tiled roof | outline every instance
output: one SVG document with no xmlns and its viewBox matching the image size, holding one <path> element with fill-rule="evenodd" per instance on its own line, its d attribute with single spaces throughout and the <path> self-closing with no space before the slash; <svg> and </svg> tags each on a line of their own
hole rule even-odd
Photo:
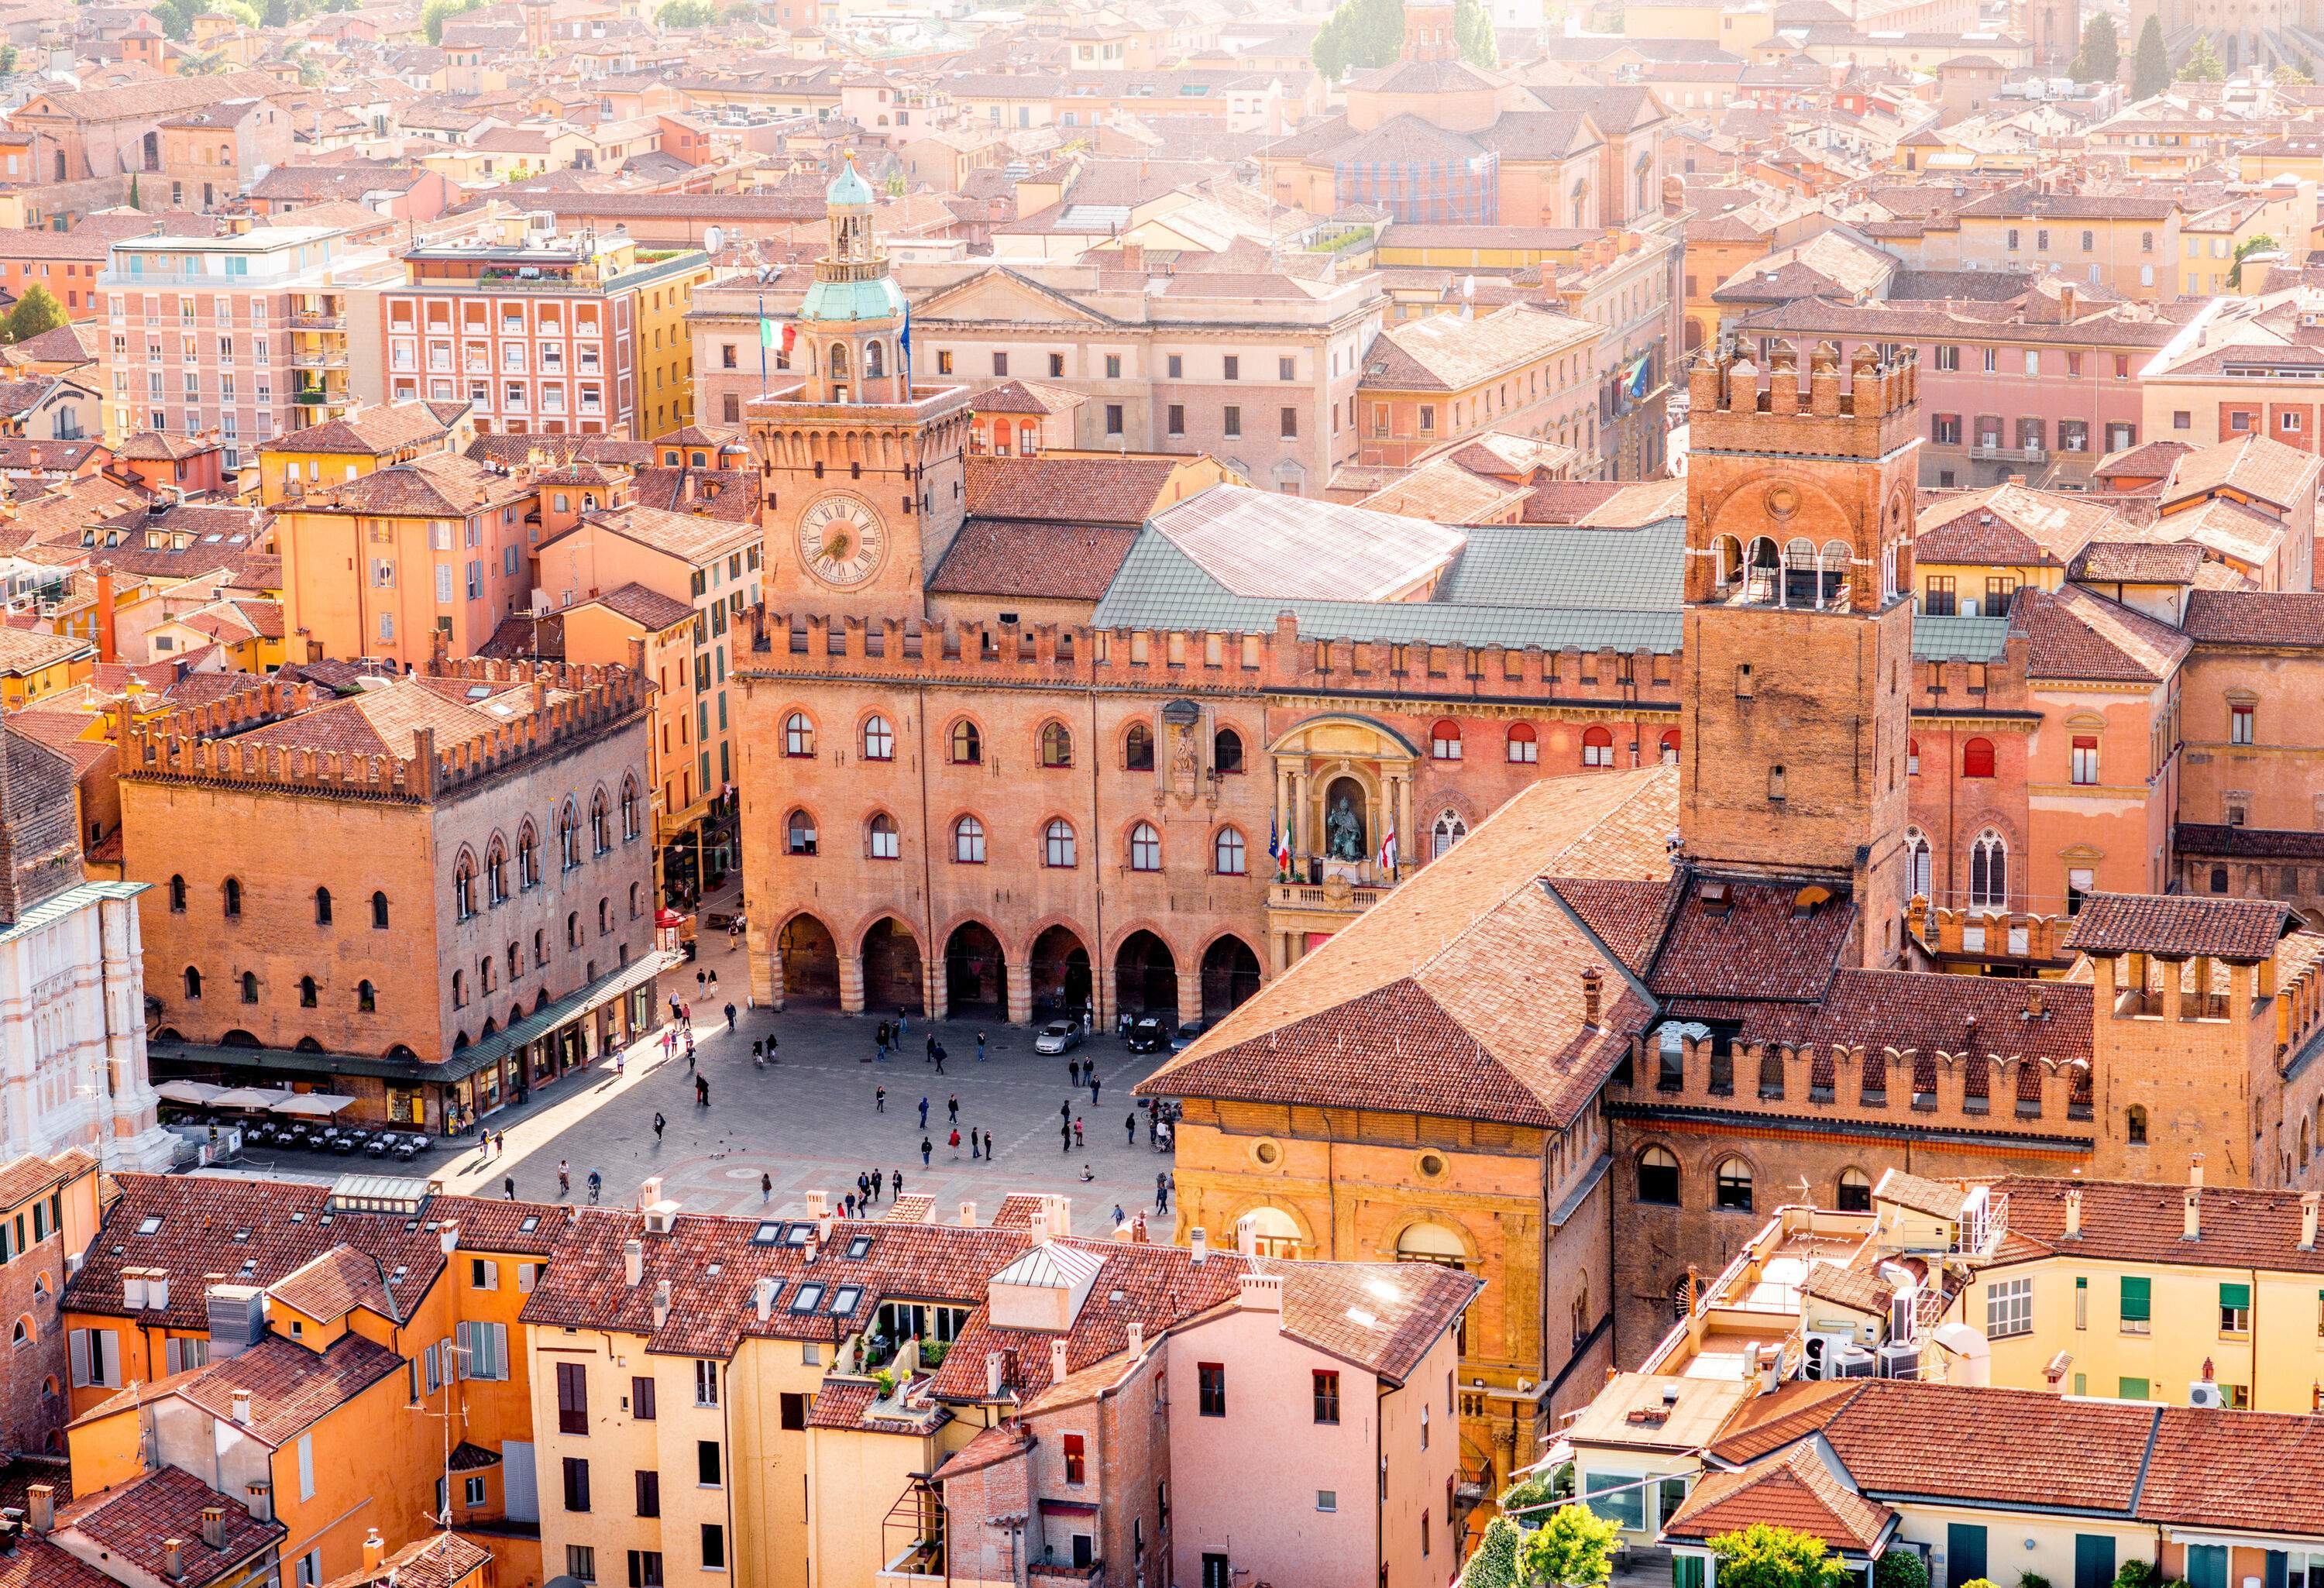
<svg viewBox="0 0 2324 1588">
<path fill-rule="evenodd" d="M 2324 593 L 2198 590 L 2190 596 L 2181 631 L 2198 643 L 2324 647 Z"/>
<path fill-rule="evenodd" d="M 1545 882 L 1628 968 L 1643 974 L 1658 943 L 1672 901 L 1672 879 L 1584 879 L 1550 878 Z"/>
<path fill-rule="evenodd" d="M 1138 539 L 1138 530 L 1124 527 L 1036 523 L 970 518 L 955 536 L 927 584 L 931 592 L 1089 601 L 1102 598 Z"/>
<path fill-rule="evenodd" d="M 2191 542 L 2092 541 L 2069 565 L 2068 577 L 2076 582 L 2099 583 L 2193 585 L 2203 559 L 2201 548 Z"/>
<path fill-rule="evenodd" d="M 1560 351 L 1594 340 L 1597 328 L 1590 322 L 1519 304 L 1473 319 L 1449 313 L 1392 324 L 1381 331 L 1364 356 L 1362 387 L 1378 391 L 1462 392 Z"/>
<path fill-rule="evenodd" d="M 760 540 L 761 528 L 755 516 L 743 521 L 668 512 L 633 502 L 585 514 L 588 522 L 695 567 Z"/>
<path fill-rule="evenodd" d="M 72 1149 L 52 1159 L 29 1153 L 0 1166 L 0 1211 L 14 1208 L 42 1195 L 93 1166 L 86 1153 Z"/>
<path fill-rule="evenodd" d="M 204 1588 L 288 1536 L 281 1521 L 256 1519 L 242 1503 L 205 1485 L 199 1479 L 177 1467 L 165 1466 L 121 1486 L 80 1498 L 58 1516 L 59 1528 L 71 1530 L 142 1573 L 148 1581 L 166 1581 L 175 1588 Z M 222 1507 L 226 1519 L 223 1548 L 212 1549 L 202 1540 L 202 1512 L 210 1506 Z M 180 1540 L 180 1574 L 173 1578 L 162 1575 L 164 1539 Z"/>
<path fill-rule="evenodd" d="M 2289 908 L 2274 900 L 2096 893 L 2086 896 L 2066 939 L 2066 947 L 2097 956 L 2139 952 L 2172 959 L 2203 956 L 2254 964 L 2272 956 L 2277 944 L 2297 921 Z"/>
<path fill-rule="evenodd" d="M 2312 1537 L 2324 1509 L 2324 1417 L 2165 1406 L 2160 1410 L 2137 1510 L 2142 1521 L 2201 1529 L 2244 1528 L 2264 1533 Z"/>
<path fill-rule="evenodd" d="M 115 1581 L 47 1539 L 28 1537 L 20 1538 L 8 1551 L 0 1554 L 0 1588 L 119 1588 Z"/>
<path fill-rule="evenodd" d="M 485 468 L 464 456 L 428 455 L 308 494 L 300 505 L 309 512 L 325 508 L 361 514 L 465 518 L 483 507 L 519 502 L 535 494 L 532 484 Z"/>
<path fill-rule="evenodd" d="M 269 442 L 262 450 L 377 456 L 444 438 L 453 427 L 443 411 L 461 405 L 411 401 L 368 406 L 349 416 L 299 430 Z"/>
<path fill-rule="evenodd" d="M 599 605 L 650 631 L 661 632 L 688 621 L 695 613 L 689 603 L 664 595 L 633 580 L 578 605 Z"/>
<path fill-rule="evenodd" d="M 1876 1202 L 1886 1201 L 1924 1214 L 1948 1220 L 1959 1220 L 1968 1196 L 1960 1185 L 1915 1175 L 1900 1168 L 1892 1168 L 1885 1171 L 1872 1192 Z"/>
<path fill-rule="evenodd" d="M 2296 506 L 2314 490 L 2318 473 L 2324 466 L 2314 455 L 2255 433 L 2215 446 L 2195 448 L 2180 458 L 2162 492 L 2166 503 L 2224 488 L 2245 492 L 2280 507 Z"/>
<path fill-rule="evenodd" d="M 964 492 L 967 513 L 972 517 L 1048 521 L 1080 525 L 1139 526 L 1164 503 L 1163 490 L 1186 460 L 1181 457 L 1043 456 L 1028 458 L 977 455 L 967 457 Z"/>
<path fill-rule="evenodd" d="M 2009 1197 L 2008 1232 L 1997 1261 L 2064 1252 L 2082 1260 L 2245 1269 L 2314 1275 L 2324 1274 L 2324 1246 L 2301 1249 L 2301 1192 L 2225 1186 L 2205 1187 L 2200 1194 L 2198 1239 L 2184 1239 L 2183 1203 L 2187 1188 L 2181 1184 L 2012 1177 L 1994 1182 L 1994 1192 Z M 2070 1238 L 2064 1234 L 2064 1206 L 2069 1189 L 2080 1191 L 2080 1233 Z"/>
<path fill-rule="evenodd" d="M 2037 1494 L 2045 1506 L 2126 1512 L 2135 1497 L 2156 1410 L 2148 1407 L 2066 1400 L 2054 1394 L 1888 1380 L 1870 1381 L 1862 1393 L 1840 1403 L 1823 1432 L 1858 1484 L 1868 1495 L 1910 1494 L 1934 1500 L 2024 1499 Z"/>
<path fill-rule="evenodd" d="M 2236 858 L 2284 861 L 2324 860 L 2324 832 L 2181 822 L 2174 826 L 2174 846 L 2181 854 L 2212 858 Z"/>
<path fill-rule="evenodd" d="M 444 1531 L 419 1538 L 389 1555 L 377 1568 L 361 1568 L 329 1582 L 327 1588 L 451 1588 L 470 1577 L 494 1558 L 487 1548 L 464 1535 Z"/>
<path fill-rule="evenodd" d="M 1545 780 L 1530 787 L 1218 1025 L 1138 1089 L 1139 1094 L 1365 1107 L 1562 1127 L 1588 1101 L 1628 1049 L 1618 1035 L 1646 1013 L 1620 974 L 1541 882 L 1543 875 L 1652 880 L 1668 867 L 1664 842 L 1675 819 L 1676 771 L 1660 767 Z M 1600 1026 L 1582 1024 L 1583 971 L 1602 975 Z"/>
<path fill-rule="evenodd" d="M 1698 1542 L 1758 1523 L 1771 1524 L 1817 1538 L 1831 1549 L 1860 1555 L 1871 1548 L 1895 1520 L 1896 1513 L 1879 1502 L 1867 1500 L 1835 1475 L 1812 1445 L 1801 1442 L 1779 1456 L 1738 1472 L 1708 1473 L 1664 1526 L 1664 1537 Z"/>
<path fill-rule="evenodd" d="M 1834 1403 L 1853 1397 L 1863 1380 L 1793 1380 L 1783 1382 L 1771 1392 L 1747 1399 L 1708 1449 L 1721 1461 L 1736 1463 L 1753 1461 L 1821 1428 L 1836 1409 Z"/>
<path fill-rule="evenodd" d="M 2089 989 L 2080 984 L 2043 982 L 2043 1012 L 2031 1017 L 2025 983 L 1989 978 L 1850 967 L 1839 970 L 1813 1005 L 1753 1003 L 1744 1010 L 1741 1036 L 1748 1041 L 1784 1041 L 1827 1050 L 1835 1044 L 1950 1052 L 1969 1050 L 2087 1063 L 2092 1051 Z"/>
<path fill-rule="evenodd" d="M 2062 565 L 2093 539 L 2117 522 L 2114 512 L 2080 494 L 2043 491 L 2005 482 L 1985 490 L 1945 495 L 1918 513 L 1914 549 L 1916 562 L 1932 564 Z"/>
<path fill-rule="evenodd" d="M 402 1321 L 384 1282 L 385 1276 L 376 1257 L 342 1245 L 320 1254 L 270 1288 L 274 1299 L 322 1323 L 334 1323 L 360 1306 L 392 1322 Z"/>
<path fill-rule="evenodd" d="M 1659 997 L 1816 1000 L 1829 985 L 1855 915 L 1852 900 L 1833 897 L 1804 912 L 1797 901 L 1805 885 L 1722 880 L 1691 876 L 1645 980 Z M 1705 887 L 1723 888 L 1728 904 L 1723 913 L 1704 903 Z"/>
<path fill-rule="evenodd" d="M 2033 678 L 2158 684 L 2171 677 L 2193 644 L 2182 632 L 2144 614 L 2076 586 L 2067 585 L 2055 591 L 2024 590 L 2009 611 L 2011 632 L 2027 638 L 2027 674 Z"/>
<path fill-rule="evenodd" d="M 1082 394 L 1065 388 L 1022 379 L 1011 379 L 973 395 L 971 407 L 976 413 L 1006 413 L 1047 416 L 1070 411 L 1089 401 Z"/>
<path fill-rule="evenodd" d="M 250 1436 L 279 1447 L 372 1385 L 402 1370 L 405 1357 L 360 1334 L 343 1334 L 322 1352 L 271 1333 L 246 1351 L 146 1387 L 147 1399 L 160 1393 L 176 1393 L 220 1418 L 232 1421 L 236 1391 L 251 1395 Z"/>
</svg>

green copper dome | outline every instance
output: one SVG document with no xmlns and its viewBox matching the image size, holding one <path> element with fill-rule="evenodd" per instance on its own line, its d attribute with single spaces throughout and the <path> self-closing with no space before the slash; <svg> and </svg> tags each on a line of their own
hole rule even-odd
<svg viewBox="0 0 2324 1588">
<path fill-rule="evenodd" d="M 868 208 L 874 203 L 874 194 L 869 184 L 858 172 L 850 157 L 841 175 L 831 183 L 826 191 L 826 205 L 833 208 L 847 207 Z"/>
<path fill-rule="evenodd" d="M 891 277 L 882 274 L 867 279 L 849 281 L 817 280 L 810 286 L 802 301 L 798 319 L 804 321 L 826 323 L 902 319 L 906 309 L 904 295 Z"/>
</svg>

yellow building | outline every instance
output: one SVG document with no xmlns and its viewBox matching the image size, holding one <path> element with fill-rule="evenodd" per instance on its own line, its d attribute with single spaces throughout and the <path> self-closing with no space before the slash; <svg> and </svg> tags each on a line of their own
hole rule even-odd
<svg viewBox="0 0 2324 1588">
<path fill-rule="evenodd" d="M 13 711 L 65 689 L 89 677 L 96 667 L 96 645 L 88 640 L 71 635 L 43 633 L 34 630 L 0 627 L 0 709 Z"/>
<path fill-rule="evenodd" d="M 464 453 L 475 436 L 470 404 L 462 401 L 421 402 L 414 400 L 358 409 L 339 419 L 290 432 L 260 447 L 260 503 L 272 509 L 315 486 L 355 479 L 387 466 L 436 453 Z"/>
</svg>

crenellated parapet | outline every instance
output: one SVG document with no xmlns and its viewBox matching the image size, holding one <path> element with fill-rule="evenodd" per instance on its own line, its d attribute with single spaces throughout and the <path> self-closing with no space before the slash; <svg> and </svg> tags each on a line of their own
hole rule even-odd
<svg viewBox="0 0 2324 1588">
<path fill-rule="evenodd" d="M 1802 382 L 1798 345 L 1778 339 L 1769 347 L 1764 370 L 1738 346 L 1728 345 L 1703 354 L 1689 370 L 1692 444 L 1695 448 L 1815 457 L 1878 458 L 1916 438 L 1917 354 L 1911 349 L 1884 362 L 1869 344 L 1861 345 L 1844 365 L 1833 343 L 1816 343 L 1808 353 L 1807 379 Z"/>
</svg>

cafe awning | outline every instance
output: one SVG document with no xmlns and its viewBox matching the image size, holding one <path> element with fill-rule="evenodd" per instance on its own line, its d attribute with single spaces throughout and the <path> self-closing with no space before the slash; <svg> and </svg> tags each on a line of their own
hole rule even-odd
<svg viewBox="0 0 2324 1588">
<path fill-rule="evenodd" d="M 283 1114 L 322 1117 L 331 1116 L 353 1103 L 356 1100 L 350 1095 L 319 1093 L 300 1093 L 273 1103 L 272 1112 Z"/>
<path fill-rule="evenodd" d="M 167 1101 L 197 1105 L 210 1103 L 226 1089 L 213 1084 L 191 1080 L 177 1079 L 158 1083 L 153 1088 L 157 1096 Z"/>
<path fill-rule="evenodd" d="M 261 1111 L 271 1109 L 277 1103 L 291 1094 L 287 1089 L 262 1087 L 242 1087 L 221 1092 L 208 1100 L 208 1106 L 223 1109 Z"/>
</svg>

